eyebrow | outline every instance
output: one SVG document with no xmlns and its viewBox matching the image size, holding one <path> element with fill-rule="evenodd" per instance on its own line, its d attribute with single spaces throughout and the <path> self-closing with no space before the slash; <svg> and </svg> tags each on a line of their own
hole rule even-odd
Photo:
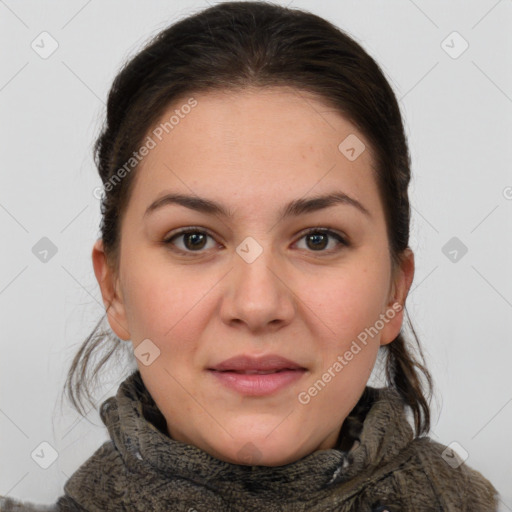
<svg viewBox="0 0 512 512">
<path fill-rule="evenodd" d="M 287 204 L 280 212 L 279 219 L 281 221 L 289 217 L 296 216 L 317 211 L 339 204 L 348 205 L 354 207 L 367 216 L 371 217 L 369 211 L 357 200 L 340 191 L 337 191 L 332 193 L 308 198 L 302 198 L 294 200 Z M 195 211 L 207 214 L 218 215 L 227 218 L 233 217 L 233 212 L 228 210 L 221 204 L 209 199 L 196 196 L 191 196 L 180 194 L 169 193 L 157 199 L 149 205 L 144 214 L 144 218 L 161 207 L 171 204 L 177 204 Z"/>
</svg>

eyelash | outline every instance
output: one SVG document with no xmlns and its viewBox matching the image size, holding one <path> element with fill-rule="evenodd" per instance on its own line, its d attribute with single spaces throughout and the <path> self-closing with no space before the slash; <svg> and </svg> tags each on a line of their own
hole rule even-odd
<svg viewBox="0 0 512 512">
<path fill-rule="evenodd" d="M 339 246 L 347 247 L 351 244 L 340 234 L 328 228 L 319 228 L 310 228 L 302 233 L 298 241 L 311 234 L 317 234 L 328 235 L 338 240 Z M 178 231 L 172 234 L 163 241 L 165 245 L 169 246 L 173 245 L 173 240 L 185 234 L 191 234 L 198 233 L 205 234 L 214 239 L 213 235 L 203 228 L 191 226 Z M 182 254 L 190 255 L 195 253 L 200 254 L 207 251 L 201 249 L 197 251 L 179 249 L 175 247 L 173 250 Z M 312 250 L 308 251 L 314 253 L 326 253 L 324 254 L 329 255 L 342 249 L 340 248 L 332 250 L 320 250 L 316 251 Z"/>
</svg>

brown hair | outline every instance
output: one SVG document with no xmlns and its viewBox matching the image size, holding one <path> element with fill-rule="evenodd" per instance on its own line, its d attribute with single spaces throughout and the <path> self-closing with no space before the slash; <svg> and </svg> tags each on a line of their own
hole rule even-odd
<svg viewBox="0 0 512 512">
<path fill-rule="evenodd" d="M 108 261 L 114 271 L 118 268 L 120 224 L 129 200 L 137 167 L 112 186 L 116 172 L 130 159 L 153 125 L 168 107 L 179 98 L 203 91 L 243 89 L 249 87 L 288 86 L 318 95 L 358 128 L 370 144 L 374 157 L 375 173 L 385 213 L 391 255 L 394 264 L 398 263 L 403 252 L 408 247 L 410 215 L 408 188 L 410 177 L 410 157 L 399 108 L 395 95 L 379 67 L 360 45 L 330 22 L 309 12 L 257 1 L 221 3 L 183 19 L 157 34 L 133 59 L 126 63 L 113 82 L 108 98 L 106 121 L 94 147 L 95 161 L 104 186 L 101 208 L 101 234 Z M 424 388 L 431 394 L 433 381 L 426 367 L 413 356 L 401 332 L 395 340 L 381 348 L 385 353 L 386 377 L 390 386 L 396 389 L 413 414 L 417 436 L 430 430 L 430 411 Z M 97 332 L 104 315 L 76 354 L 69 370 L 65 386 L 72 404 L 82 414 L 82 399 L 85 395 L 91 404 L 90 383 L 121 343 L 111 330 Z M 106 350 L 91 376 L 87 376 L 89 363 L 97 348 Z M 343 431 L 350 431 L 351 415 L 344 424 Z M 424 356 L 415 334 L 412 330 L 422 361 Z M 361 402 L 354 408 L 365 409 L 365 404 Z"/>
</svg>

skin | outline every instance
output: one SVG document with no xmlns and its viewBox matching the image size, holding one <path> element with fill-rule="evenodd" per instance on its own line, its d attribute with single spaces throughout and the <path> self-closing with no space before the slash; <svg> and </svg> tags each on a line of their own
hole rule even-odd
<svg viewBox="0 0 512 512">
<path fill-rule="evenodd" d="M 112 330 L 123 340 L 130 340 L 134 349 L 147 338 L 159 348 L 160 354 L 148 367 L 136 359 L 144 382 L 167 421 L 168 433 L 173 439 L 194 445 L 220 459 L 231 463 L 275 466 L 293 462 L 315 451 L 334 447 L 343 421 L 360 398 L 372 370 L 380 346 L 391 342 L 398 335 L 403 319 L 401 310 L 305 405 L 296 398 L 313 385 L 362 332 L 397 303 L 403 305 L 414 274 L 413 252 L 406 250 L 399 266 L 392 267 L 383 208 L 375 179 L 370 145 L 353 125 L 315 96 L 284 87 L 193 95 L 198 103 L 141 162 L 127 210 L 122 220 L 119 268 L 108 267 L 101 239 L 93 247 L 92 260 Z M 277 354 L 297 362 L 308 370 L 299 381 L 269 396 L 245 396 L 222 385 L 206 369 L 230 357 L 242 354 L 260 355 Z M 349 204 L 339 204 L 279 221 L 278 212 L 291 200 L 329 193 L 338 189 L 363 204 L 369 215 Z M 145 209 L 159 196 L 171 192 L 205 197 L 223 204 L 234 216 L 228 218 L 196 211 L 171 203 L 144 217 Z M 349 161 L 337 146 L 352 133 L 365 143 L 366 149 L 355 161 Z M 250 264 L 235 251 L 247 236 L 256 240 L 263 252 Z M 209 235 L 201 244 L 180 235 L 170 244 L 164 244 L 179 228 L 199 227 Z M 303 231 L 309 228 L 330 228 L 350 242 L 346 246 L 330 235 L 313 241 Z M 172 104 L 160 120 L 167 120 L 185 100 Z"/>
</svg>

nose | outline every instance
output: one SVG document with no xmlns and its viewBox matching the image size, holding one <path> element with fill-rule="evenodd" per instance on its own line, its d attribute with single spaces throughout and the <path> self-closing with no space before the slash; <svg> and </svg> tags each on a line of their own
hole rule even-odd
<svg viewBox="0 0 512 512">
<path fill-rule="evenodd" d="M 256 259 L 244 259 L 243 255 L 235 254 L 233 260 L 233 267 L 226 278 L 224 285 L 225 286 L 220 314 L 223 321 L 232 326 L 239 324 L 254 333 L 261 333 L 269 330 L 274 331 L 279 329 L 291 322 L 296 310 L 293 290 L 293 286 L 282 265 L 278 265 L 270 249 L 264 249 Z"/>
</svg>

